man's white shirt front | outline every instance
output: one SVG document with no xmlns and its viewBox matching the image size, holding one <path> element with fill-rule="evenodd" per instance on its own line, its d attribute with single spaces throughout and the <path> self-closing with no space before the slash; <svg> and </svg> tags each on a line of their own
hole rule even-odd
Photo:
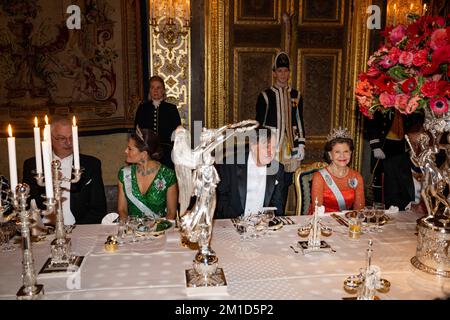
<svg viewBox="0 0 450 320">
<path fill-rule="evenodd" d="M 247 167 L 247 190 L 245 208 L 245 215 L 248 215 L 252 213 L 256 213 L 261 210 L 264 206 L 264 202 L 266 186 L 267 166 L 257 166 L 255 161 L 253 158 L 252 152 L 249 152 Z"/>
</svg>

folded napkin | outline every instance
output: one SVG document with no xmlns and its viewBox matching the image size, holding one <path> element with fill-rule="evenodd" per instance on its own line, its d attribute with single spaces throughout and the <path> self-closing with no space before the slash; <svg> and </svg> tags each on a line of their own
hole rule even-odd
<svg viewBox="0 0 450 320">
<path fill-rule="evenodd" d="M 386 210 L 386 213 L 397 213 L 399 212 L 399 208 L 396 206 L 391 205 L 389 208 L 389 209 Z"/>
<path fill-rule="evenodd" d="M 110 225 L 115 224 L 115 222 L 114 222 L 119 216 L 119 214 L 115 212 L 113 212 L 104 216 L 102 220 L 101 224 Z"/>
</svg>

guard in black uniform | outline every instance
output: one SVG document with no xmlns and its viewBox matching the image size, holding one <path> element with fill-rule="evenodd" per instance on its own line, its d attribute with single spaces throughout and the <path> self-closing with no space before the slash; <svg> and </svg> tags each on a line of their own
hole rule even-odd
<svg viewBox="0 0 450 320">
<path fill-rule="evenodd" d="M 278 158 L 277 160 L 284 165 L 285 172 L 283 196 L 284 200 L 284 209 L 286 204 L 288 193 L 288 189 L 292 182 L 293 173 L 300 166 L 305 154 L 305 133 L 303 121 L 303 103 L 302 98 L 299 92 L 289 86 L 290 70 L 290 63 L 288 55 L 284 52 L 280 52 L 275 59 L 273 67 L 273 76 L 275 79 L 275 84 L 259 94 L 256 106 L 256 120 L 263 126 L 277 130 L 276 135 Z"/>
<path fill-rule="evenodd" d="M 135 115 L 135 128 L 138 124 L 140 128 L 146 128 L 155 132 L 158 136 L 163 152 L 163 156 L 160 160 L 161 163 L 173 169 L 174 165 L 171 159 L 171 152 L 173 147 L 172 134 L 175 129 L 181 124 L 181 120 L 176 105 L 164 101 L 165 95 L 165 87 L 164 80 L 158 76 L 152 76 L 150 79 L 150 90 L 149 95 L 150 101 L 146 101 L 140 104 Z"/>
</svg>

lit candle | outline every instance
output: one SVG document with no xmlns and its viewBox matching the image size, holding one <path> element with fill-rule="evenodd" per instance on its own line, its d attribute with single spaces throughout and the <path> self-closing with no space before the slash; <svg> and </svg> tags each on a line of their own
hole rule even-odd
<svg viewBox="0 0 450 320">
<path fill-rule="evenodd" d="M 53 192 L 53 184 L 51 166 L 51 158 L 50 160 L 51 148 L 49 143 L 47 140 L 43 140 L 45 141 L 42 141 L 42 150 L 44 169 L 45 185 L 46 195 L 47 199 L 52 198 L 54 197 Z"/>
<path fill-rule="evenodd" d="M 35 125 L 34 130 L 34 138 L 35 148 L 36 168 L 36 173 L 38 174 L 42 174 L 42 160 L 40 134 L 40 129 L 38 126 L 38 120 L 36 116 L 34 120 Z"/>
<path fill-rule="evenodd" d="M 50 147 L 49 149 L 50 155 L 50 162 L 52 159 L 52 150 L 51 133 L 51 126 L 49 123 L 47 115 L 45 115 L 45 124 L 46 122 L 44 129 L 44 140 L 48 142 Z"/>
<path fill-rule="evenodd" d="M 76 124 L 76 119 L 74 115 L 73 117 L 72 136 L 73 141 L 74 161 L 74 168 L 76 169 L 80 169 L 80 162 L 79 149 L 78 132 L 78 128 Z"/>
<path fill-rule="evenodd" d="M 8 150 L 9 161 L 10 177 L 10 184 L 11 190 L 15 195 L 15 190 L 18 182 L 17 173 L 16 152 L 15 141 L 15 137 L 13 137 L 12 132 L 12 128 L 10 124 L 8 126 L 8 131 L 9 137 L 7 138 Z"/>
<path fill-rule="evenodd" d="M 168 10 L 169 14 L 169 21 L 172 17 L 173 19 L 173 1 L 171 0 L 169 2 L 169 6 Z"/>
<path fill-rule="evenodd" d="M 427 4 L 424 4 L 423 7 L 422 15 L 425 15 L 427 11 Z"/>
<path fill-rule="evenodd" d="M 414 5 L 412 2 L 410 5 L 410 11 L 412 12 Z"/>
</svg>

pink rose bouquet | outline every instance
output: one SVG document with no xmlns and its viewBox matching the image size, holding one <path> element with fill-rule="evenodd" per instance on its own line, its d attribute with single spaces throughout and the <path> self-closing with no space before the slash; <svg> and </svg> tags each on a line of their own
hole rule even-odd
<svg viewBox="0 0 450 320">
<path fill-rule="evenodd" d="M 360 74 L 356 86 L 355 92 L 360 111 L 367 117 L 372 118 L 374 113 L 378 111 L 385 113 L 391 112 L 395 109 L 404 114 L 410 114 L 419 109 L 428 108 L 438 116 L 448 112 L 450 100 L 450 84 L 449 80 L 450 74 L 450 23 L 442 17 L 423 16 L 410 25 L 400 25 L 393 27 L 387 27 L 382 33 L 384 40 L 379 49 L 369 57 L 367 71 Z"/>
</svg>

